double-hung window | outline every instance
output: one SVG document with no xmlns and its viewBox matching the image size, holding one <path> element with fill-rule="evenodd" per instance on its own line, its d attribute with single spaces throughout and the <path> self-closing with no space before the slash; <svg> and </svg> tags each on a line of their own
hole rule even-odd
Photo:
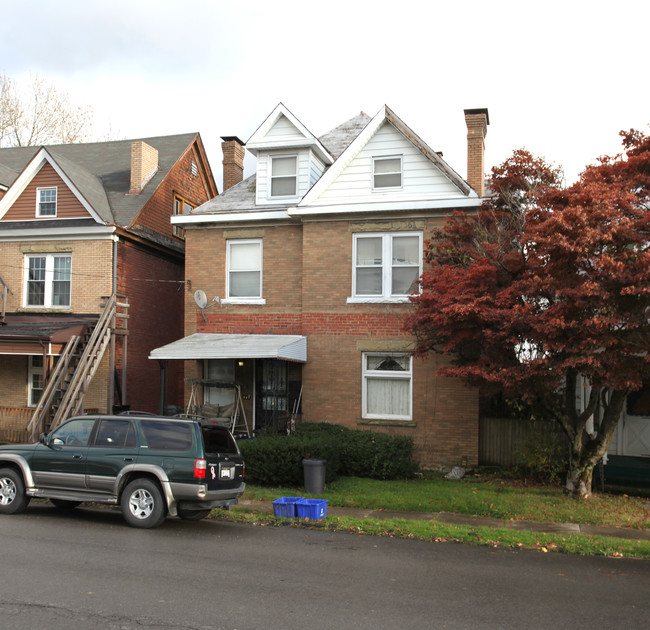
<svg viewBox="0 0 650 630">
<path fill-rule="evenodd" d="M 258 303 L 263 301 L 262 296 L 262 239 L 238 239 L 227 241 L 227 299 L 240 302 L 251 302 Z"/>
<path fill-rule="evenodd" d="M 57 217 L 57 187 L 49 187 L 47 188 L 37 188 L 37 198 L 36 217 Z"/>
<path fill-rule="evenodd" d="M 24 306 L 29 307 L 64 308 L 71 306 L 71 255 L 45 254 L 31 254 L 25 256 L 25 277 Z"/>
<path fill-rule="evenodd" d="M 377 157 L 373 158 L 373 190 L 392 189 L 402 188 L 402 156 L 391 156 L 389 157 Z"/>
<path fill-rule="evenodd" d="M 277 157 L 271 157 L 271 172 L 270 197 L 288 197 L 297 195 L 297 156 L 279 156 Z"/>
<path fill-rule="evenodd" d="M 362 414 L 365 419 L 412 420 L 412 356 L 408 354 L 396 353 L 382 353 L 368 352 L 362 354 L 363 366 L 363 405 Z"/>
<path fill-rule="evenodd" d="M 395 232 L 393 233 L 366 233 L 354 235 L 354 257 L 352 301 L 405 301 L 408 296 L 418 290 L 418 284 L 422 269 L 422 232 Z"/>
</svg>

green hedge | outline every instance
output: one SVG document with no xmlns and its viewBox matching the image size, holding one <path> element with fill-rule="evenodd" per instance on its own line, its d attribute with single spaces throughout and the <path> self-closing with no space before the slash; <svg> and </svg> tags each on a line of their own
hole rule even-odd
<svg viewBox="0 0 650 630">
<path fill-rule="evenodd" d="M 379 479 L 397 479 L 410 477 L 417 469 L 417 464 L 413 458 L 413 443 L 411 437 L 389 436 L 385 434 L 362 430 L 353 430 L 337 425 L 326 423 L 305 423 L 298 426 L 296 432 L 289 436 L 265 435 L 248 440 L 242 440 L 239 444 L 246 463 L 246 480 L 264 486 L 302 486 L 304 481 L 302 462 L 303 458 L 326 459 L 326 484 L 340 476 L 352 476 Z"/>
</svg>

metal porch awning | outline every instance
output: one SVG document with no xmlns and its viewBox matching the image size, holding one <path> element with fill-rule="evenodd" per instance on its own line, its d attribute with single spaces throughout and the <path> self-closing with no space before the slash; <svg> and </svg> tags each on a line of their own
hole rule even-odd
<svg viewBox="0 0 650 630">
<path fill-rule="evenodd" d="M 305 363 L 307 359 L 307 337 L 296 335 L 277 335 L 197 333 L 150 351 L 149 359 L 158 360 L 194 360 L 217 359 L 277 359 Z"/>
</svg>

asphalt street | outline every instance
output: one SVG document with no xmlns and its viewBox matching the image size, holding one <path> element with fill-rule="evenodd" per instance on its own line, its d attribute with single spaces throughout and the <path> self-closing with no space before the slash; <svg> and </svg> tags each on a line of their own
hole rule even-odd
<svg viewBox="0 0 650 630">
<path fill-rule="evenodd" d="M 0 629 L 46 628 L 50 630 L 85 628 L 132 630 L 136 628 L 254 630 L 266 628 L 307 629 L 393 629 L 590 628 L 598 627 L 647 628 L 650 615 L 650 562 L 644 560 L 587 558 L 559 554 L 504 550 L 445 543 L 363 536 L 346 532 L 258 526 L 211 521 L 189 522 L 169 518 L 158 530 L 129 529 L 117 510 L 80 508 L 66 514 L 44 503 L 33 503 L 24 514 L 0 517 L 3 548 L 1 559 Z"/>
</svg>

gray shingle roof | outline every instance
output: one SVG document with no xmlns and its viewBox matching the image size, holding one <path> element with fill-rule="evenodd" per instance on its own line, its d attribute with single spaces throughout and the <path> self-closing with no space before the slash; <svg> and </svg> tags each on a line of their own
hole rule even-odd
<svg viewBox="0 0 650 630">
<path fill-rule="evenodd" d="M 146 203 L 174 165 L 199 134 L 194 133 L 104 142 L 45 146 L 47 150 L 86 200 L 106 223 L 128 226 Z M 158 150 L 159 169 L 140 194 L 129 195 L 131 158 L 131 143 L 137 140 L 141 140 Z M 10 186 L 42 147 L 0 148 L 0 183 Z"/>
<path fill-rule="evenodd" d="M 262 211 L 265 209 L 278 210 L 277 204 L 266 206 L 256 205 L 256 176 L 252 175 L 206 203 L 193 210 L 191 214 L 216 214 L 234 211 Z M 362 112 L 317 139 L 332 155 L 336 159 L 354 140 L 372 119 L 366 114 Z"/>
</svg>

